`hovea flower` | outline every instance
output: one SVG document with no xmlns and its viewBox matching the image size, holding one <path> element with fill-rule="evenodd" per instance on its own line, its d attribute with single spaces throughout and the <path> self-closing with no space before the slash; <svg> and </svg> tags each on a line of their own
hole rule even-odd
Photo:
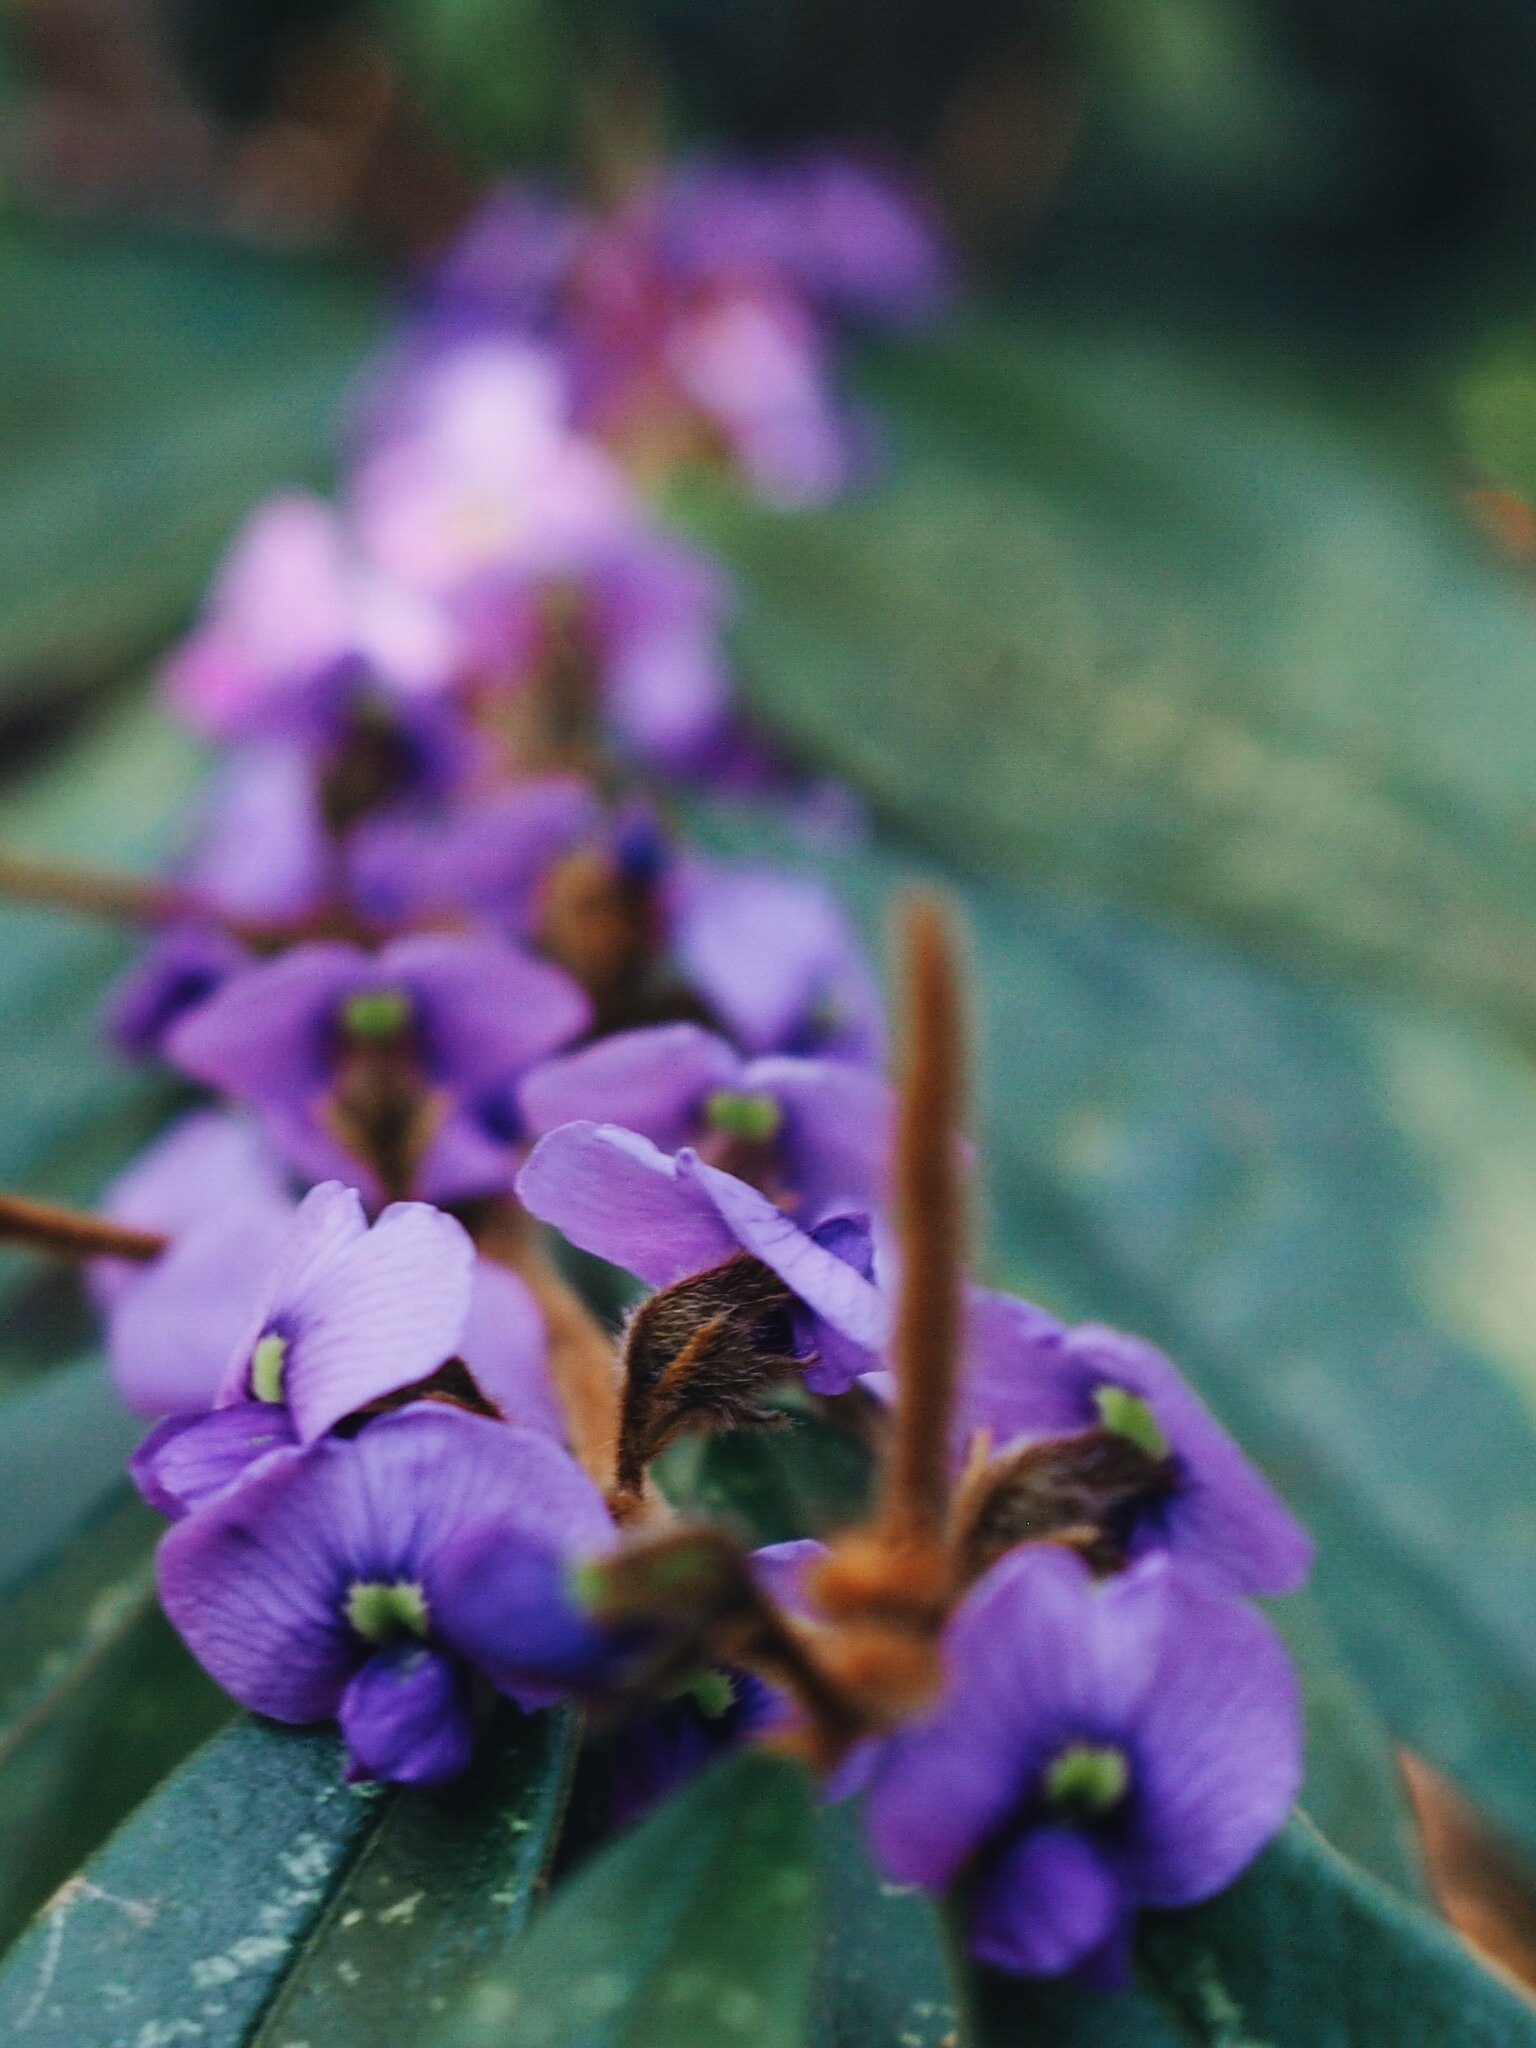
<svg viewBox="0 0 1536 2048">
<path fill-rule="evenodd" d="M 318 498 L 291 492 L 271 499 L 253 514 L 222 565 L 200 623 L 166 669 L 165 686 L 173 705 L 200 731 L 217 738 L 288 735 L 308 720 L 315 702 L 347 674 L 366 676 L 377 690 L 405 695 L 441 690 L 453 675 L 457 652 L 448 619 L 421 593 L 393 584 L 354 554 L 338 515 Z"/>
<path fill-rule="evenodd" d="M 669 884 L 672 948 L 680 972 L 743 1050 L 750 1054 L 786 1053 L 840 1059 L 866 1065 L 879 1063 L 882 1045 L 882 1007 L 878 983 L 844 913 L 829 890 L 817 882 L 765 868 L 691 860 L 678 866 Z"/>
<path fill-rule="evenodd" d="M 721 1036 L 686 1022 L 619 1033 L 533 1067 L 519 1086 L 523 1119 L 534 1136 L 579 1119 L 623 1125 L 672 1153 L 692 1144 L 702 1159 L 750 1181 L 803 1221 L 814 1222 L 830 1214 L 873 1211 L 883 1195 L 892 1113 L 889 1085 L 868 1070 L 837 1061 L 774 1056 L 747 1061 Z"/>
<path fill-rule="evenodd" d="M 745 1257 L 781 1285 L 782 1309 L 769 1302 L 770 1321 L 784 1323 L 778 1341 L 789 1358 L 801 1361 L 806 1385 L 817 1393 L 840 1394 L 871 1367 L 889 1332 L 889 1306 L 873 1279 L 867 1218 L 851 1216 L 826 1217 L 811 1230 L 803 1229 L 757 1189 L 704 1161 L 690 1148 L 671 1156 L 631 1130 L 573 1121 L 540 1140 L 518 1177 L 517 1192 L 530 1212 L 557 1227 L 572 1243 L 635 1274 L 653 1288 L 669 1291 Z M 731 1273 L 720 1280 L 720 1293 L 730 1297 Z M 711 1316 L 728 1305 L 710 1300 Z"/>
<path fill-rule="evenodd" d="M 237 748 L 223 759 L 209 783 L 190 855 L 182 866 L 182 880 L 205 897 L 217 913 L 240 918 L 298 919 L 322 907 L 335 884 L 335 853 L 321 808 L 318 771 L 310 752 L 298 742 L 264 741 Z"/>
<path fill-rule="evenodd" d="M 949 1625 L 944 1642 L 946 1684 L 938 1704 L 878 1746 L 870 1770 L 865 1815 L 876 1859 L 891 1880 L 936 1891 L 959 1890 L 977 1958 L 1009 1971 L 1045 1977 L 1076 1969 L 1108 1984 L 1125 1981 L 1135 1909 L 1189 1905 L 1221 1890 L 1241 1872 L 1284 1821 L 1301 1783 L 1301 1731 L 1297 1689 L 1285 1652 L 1264 1618 L 1156 1559 L 1101 1583 L 1076 1556 L 1046 1545 L 1008 1556 L 973 1589 Z"/>
<path fill-rule="evenodd" d="M 249 962 L 245 948 L 229 935 L 210 924 L 189 923 L 172 926 L 154 936 L 137 962 L 109 991 L 104 1022 L 108 1037 L 120 1051 L 135 1059 L 157 1055 L 170 1027 L 212 994 L 230 975 Z"/>
<path fill-rule="evenodd" d="M 604 1655 L 604 1639 L 566 1593 L 567 1573 L 578 1560 L 609 1548 L 615 1536 L 600 1495 L 573 1460 L 545 1437 L 437 1404 L 414 1404 L 368 1424 L 357 1436 L 275 1451 L 170 1531 L 161 1544 L 157 1574 L 164 1611 L 216 1682 L 250 1710 L 292 1723 L 339 1719 L 354 1776 L 427 1783 L 452 1778 L 468 1761 L 472 1738 L 470 1682 L 476 1673 L 529 1709 L 583 1684 Z"/>
<path fill-rule="evenodd" d="M 293 1209 L 279 1167 L 254 1122 L 206 1110 L 185 1118 L 159 1139 L 112 1184 L 104 1198 L 103 1211 L 115 1221 L 166 1235 L 169 1249 L 147 1265 L 109 1258 L 91 1262 L 90 1291 L 106 1321 L 108 1361 L 120 1394 L 129 1408 L 148 1416 L 195 1412 L 209 1407 L 231 1350 L 255 1309 L 267 1273 L 286 1240 Z"/>
<path fill-rule="evenodd" d="M 561 971 L 493 938 L 425 935 L 398 940 L 376 955 L 336 943 L 303 946 L 237 975 L 167 1035 L 166 1054 L 184 1072 L 256 1107 L 279 1150 L 307 1177 L 354 1180 L 371 1199 L 408 1191 L 438 1201 L 506 1190 L 515 1164 L 504 1099 L 512 1083 L 530 1063 L 571 1041 L 588 1021 L 586 998 Z"/>
<path fill-rule="evenodd" d="M 176 1415 L 150 1434 L 134 1456 L 134 1474 L 142 1492 L 161 1512 L 178 1515 L 229 1484 L 250 1461 L 286 1444 L 312 1442 L 346 1418 L 385 1398 L 442 1377 L 444 1397 L 475 1402 L 503 1418 L 560 1438 L 562 1422 L 546 1375 L 543 1319 L 526 1285 L 514 1274 L 475 1259 L 470 1237 L 455 1220 L 420 1203 L 394 1204 L 370 1229 L 355 1191 L 325 1182 L 296 1208 L 245 1325 L 224 1357 L 204 1414 Z M 443 1377 L 447 1368 L 460 1369 L 462 1382 Z"/>
<path fill-rule="evenodd" d="M 1030 1533 L 1033 1518 L 1067 1508 L 1072 1519 L 1098 1522 L 1108 1551 L 1129 1559 L 1162 1550 L 1233 1592 L 1276 1596 L 1299 1587 L 1311 1566 L 1313 1543 L 1250 1462 L 1185 1383 L 1171 1362 L 1150 1344 L 1102 1326 L 1064 1327 L 1028 1302 L 978 1291 L 971 1298 L 955 1443 L 956 1460 L 963 1465 L 976 1438 L 984 1433 L 997 1474 L 997 1501 L 1020 1536 Z"/>
<path fill-rule="evenodd" d="M 347 853 L 351 897 L 364 914 L 396 922 L 464 913 L 511 937 L 530 942 L 537 934 L 543 884 L 555 862 L 593 838 L 601 826 L 602 807 L 594 787 L 583 777 L 566 773 L 527 778 L 491 796 L 463 801 L 441 815 L 398 816 L 367 821 L 355 830 Z"/>
</svg>

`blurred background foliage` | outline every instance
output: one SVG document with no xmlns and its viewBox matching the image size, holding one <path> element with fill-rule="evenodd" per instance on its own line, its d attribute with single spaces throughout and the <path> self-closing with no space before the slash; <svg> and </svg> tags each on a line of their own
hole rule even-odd
<svg viewBox="0 0 1536 2048">
<path fill-rule="evenodd" d="M 1388 1736 L 1411 1741 L 1536 1851 L 1536 842 L 1536 13 L 1507 0 L 372 0 L 9 0 L 0 47 L 0 839 L 74 857 L 149 864 L 171 843 L 196 763 L 141 705 L 144 671 L 187 614 L 233 523 L 264 487 L 326 477 L 336 408 L 418 259 L 442 242 L 495 170 L 553 167 L 579 182 L 616 142 L 759 148 L 829 138 L 912 163 L 938 193 L 966 252 L 967 304 L 937 335 L 867 350 L 855 374 L 889 447 L 872 488 L 824 512 L 781 520 L 706 480 L 677 491 L 672 508 L 728 555 L 742 582 L 738 646 L 751 709 L 796 752 L 848 774 L 872 802 L 879 842 L 839 875 L 873 919 L 895 876 L 938 861 L 968 894 L 990 1053 L 982 1099 L 994 1276 L 1166 1342 L 1285 1485 L 1323 1541 L 1319 1611 L 1297 1621 L 1315 1721 L 1311 1807 L 1338 1845 L 1392 1878 L 1405 1870 Z M 122 1599 L 108 1609 L 81 1587 L 74 1553 L 0 1560 L 34 1616 L 0 1707 L 0 1810 L 29 1814 L 26 1868 L 0 1829 L 0 1906 L 13 1926 L 215 1711 L 149 1619 L 148 1530 L 129 1517 L 118 1534 Z M 9 912 L 0 926 L 0 1182 L 85 1201 L 165 1109 L 161 1090 L 99 1063 L 85 1001 L 125 955 L 119 939 Z M 10 1484 L 55 1442 L 106 1490 L 123 1434 L 88 1381 L 40 1371 L 87 1340 L 68 1291 L 11 1261 L 0 1267 Z M 129 1748 L 109 1787 L 69 1767 L 117 1707 L 112 1663 L 142 1659 L 185 1720 Z M 774 847 L 738 821 L 714 822 L 724 843 Z"/>
</svg>

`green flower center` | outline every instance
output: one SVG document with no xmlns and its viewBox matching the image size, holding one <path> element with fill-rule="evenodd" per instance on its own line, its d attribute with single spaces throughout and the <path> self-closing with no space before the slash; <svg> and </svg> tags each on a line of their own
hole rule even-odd
<svg viewBox="0 0 1536 2048">
<path fill-rule="evenodd" d="M 777 1137 L 783 1122 L 781 1107 L 770 1094 L 721 1090 L 710 1095 L 705 1108 L 706 1119 L 712 1129 L 723 1134 L 756 1143 L 768 1143 Z"/>
<path fill-rule="evenodd" d="M 286 1338 L 276 1333 L 268 1333 L 259 1339 L 252 1354 L 250 1374 L 252 1394 L 256 1400 L 272 1404 L 281 1403 L 284 1397 L 284 1376 L 289 1345 Z"/>
<path fill-rule="evenodd" d="M 1060 1751 L 1045 1773 L 1044 1794 L 1047 1806 L 1078 1815 L 1097 1816 L 1107 1813 L 1120 1803 L 1128 1790 L 1129 1772 L 1125 1754 L 1116 1747 L 1075 1743 Z"/>
<path fill-rule="evenodd" d="M 369 1642 L 381 1645 L 408 1636 L 426 1638 L 429 1622 L 428 1607 L 422 1587 L 416 1582 L 402 1580 L 393 1583 L 380 1581 L 354 1582 L 346 1596 L 345 1612 L 348 1623 Z"/>
<path fill-rule="evenodd" d="M 1151 1408 L 1145 1400 L 1114 1384 L 1103 1384 L 1094 1391 L 1093 1399 L 1104 1428 L 1129 1440 L 1154 1460 L 1161 1460 L 1168 1455 L 1168 1441 Z"/>
<path fill-rule="evenodd" d="M 347 1000 L 342 1006 L 341 1020 L 344 1031 L 352 1038 L 368 1041 L 389 1041 L 401 1037 L 412 1019 L 412 1001 L 409 994 L 400 990 L 381 989 L 363 992 Z"/>
</svg>

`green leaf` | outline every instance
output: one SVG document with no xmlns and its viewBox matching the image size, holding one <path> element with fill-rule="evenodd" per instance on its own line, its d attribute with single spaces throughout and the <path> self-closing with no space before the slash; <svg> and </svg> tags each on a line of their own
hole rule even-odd
<svg viewBox="0 0 1536 2048">
<path fill-rule="evenodd" d="M 1536 2041 L 1536 2009 L 1474 1961 L 1447 1929 L 1353 1869 L 1299 1821 L 1221 1899 L 1183 1914 L 1148 1915 L 1138 1945 L 1138 1992 L 1133 1996 L 1025 1984 L 987 1972 L 981 1980 L 978 2048 L 1003 2048 L 1038 2039 L 1071 2048 L 1300 2048 L 1419 2048 L 1525 2048 Z"/>
<path fill-rule="evenodd" d="M 800 2048 L 811 1989 L 815 1922 L 814 1825 L 811 1789 L 803 1770 L 784 1760 L 749 1753 L 715 1767 L 565 1883 L 525 1941 L 511 1948 L 469 1986 L 451 2022 L 430 2037 L 434 2048 L 730 2048 Z"/>
<path fill-rule="evenodd" d="M 827 1534 L 858 1519 L 869 1501 L 872 1466 L 869 1450 L 846 1426 L 816 1414 L 787 1411 L 783 1423 L 771 1429 L 745 1430 L 687 1440 L 672 1449 L 660 1475 L 667 1497 L 682 1508 L 734 1525 L 756 1546 Z"/>
<path fill-rule="evenodd" d="M 343 1782 L 341 1744 L 332 1736 L 240 1723 L 188 1763 L 53 1902 L 0 1971 L 0 2024 L 42 2048 L 141 2048 L 149 2041 L 195 2040 L 209 2048 L 294 2042 L 290 2026 L 313 2028 L 312 2041 L 416 2040 L 436 2006 L 483 1951 L 520 1925 L 551 1849 L 569 1767 L 573 1729 L 562 1716 L 503 1722 L 467 1777 L 447 1795 L 351 1789 Z"/>
<path fill-rule="evenodd" d="M 847 1804 L 822 1809 L 816 1822 L 821 1878 L 821 1949 L 812 2040 L 817 2048 L 944 2048 L 955 2039 L 957 2007 L 942 1930 L 934 1905 L 923 1893 L 886 1883 L 871 1865 L 855 1810 Z"/>
<path fill-rule="evenodd" d="M 374 301 L 358 281 L 305 263 L 149 236 L 26 228 L 12 221 L 0 224 L 0 359 L 7 364 L 0 419 L 6 486 L 0 506 L 0 707 L 59 711 L 61 698 L 94 688 L 160 648 L 190 604 L 233 529 L 263 492 L 281 484 L 318 481 L 339 403 L 374 326 Z"/>
<path fill-rule="evenodd" d="M 892 467 L 875 487 L 820 512 L 785 518 L 723 491 L 698 495 L 692 513 L 741 573 L 745 672 L 756 709 L 805 751 L 846 771 L 911 838 L 991 871 L 1053 873 L 1069 887 L 1163 908 L 1246 943 L 1443 996 L 1452 989 L 1529 1027 L 1536 1014 L 1536 856 L 1526 824 L 1536 761 L 1536 614 L 1527 587 L 1471 531 L 1453 500 L 1444 450 L 1426 452 L 1411 408 L 1288 387 L 1271 372 L 1095 317 L 1028 310 L 968 321 L 941 339 L 871 357 L 864 382 L 891 427 Z"/>
</svg>

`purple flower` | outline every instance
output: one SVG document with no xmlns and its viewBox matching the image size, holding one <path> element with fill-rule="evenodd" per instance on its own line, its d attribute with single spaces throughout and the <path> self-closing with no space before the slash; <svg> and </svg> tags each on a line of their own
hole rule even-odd
<svg viewBox="0 0 1536 2048">
<path fill-rule="evenodd" d="M 959 1886 L 977 1958 L 1009 1971 L 1045 1977 L 1076 1969 L 1106 1984 L 1127 1980 L 1129 1940 L 1137 1906 L 1178 1907 L 1204 1899 L 1230 1883 L 1281 1826 L 1300 1787 L 1301 1733 L 1297 1687 L 1283 1648 L 1264 1618 L 1154 1559 L 1098 1584 L 1080 1559 L 1046 1545 L 1018 1551 L 997 1565 L 967 1597 L 945 1634 L 946 1689 L 936 1706 L 877 1747 L 864 1811 L 876 1858 L 891 1880 L 939 1891 Z"/>
<path fill-rule="evenodd" d="M 438 1202 L 506 1190 L 516 1163 L 503 1107 L 510 1086 L 527 1066 L 575 1038 L 589 1019 L 586 998 L 561 971 L 493 938 L 424 935 L 399 940 L 375 955 L 335 943 L 304 946 L 237 975 L 168 1034 L 167 1055 L 184 1072 L 256 1107 L 279 1150 L 307 1177 L 356 1180 L 372 1200 L 404 1189 Z"/>
<path fill-rule="evenodd" d="M 182 876 L 186 882 L 203 893 L 218 912 L 235 917 L 284 919 L 304 916 L 323 905 L 334 883 L 334 854 L 320 809 L 317 768 L 307 749 L 296 743 L 270 741 L 238 748 L 225 758 L 212 778 L 201 809 L 200 828 Z"/>
<path fill-rule="evenodd" d="M 816 1222 L 831 1214 L 874 1211 L 883 1196 L 893 1110 L 888 1084 L 868 1070 L 841 1062 L 776 1056 L 746 1061 L 725 1039 L 695 1024 L 678 1023 L 620 1033 L 532 1068 L 519 1086 L 523 1119 L 535 1137 L 578 1119 L 623 1125 L 672 1153 L 692 1144 L 703 1160 L 749 1181 L 801 1219 Z"/>
<path fill-rule="evenodd" d="M 579 775 L 553 774 L 524 780 L 493 796 L 464 802 L 440 817 L 402 815 L 365 821 L 353 832 L 348 859 L 351 898 L 366 915 L 400 921 L 467 912 L 520 941 L 536 937 L 543 884 L 555 862 L 594 838 L 601 824 L 602 806 L 591 784 Z"/>
<path fill-rule="evenodd" d="M 175 1023 L 209 997 L 234 972 L 249 962 L 245 949 L 229 935 L 210 925 L 188 924 L 171 927 L 153 937 L 138 962 L 115 985 L 108 995 L 105 1024 L 110 1041 L 131 1058 L 146 1058 L 160 1054 L 166 1034 Z"/>
<path fill-rule="evenodd" d="M 994 1460 L 1027 1446 L 1086 1442 L 1091 1432 L 1108 1432 L 1141 1451 L 1148 1484 L 1138 1496 L 1115 1502 L 1116 1538 L 1129 1558 L 1162 1550 L 1234 1593 L 1279 1595 L 1303 1583 L 1314 1555 L 1312 1541 L 1162 1353 L 1140 1340 L 1096 1324 L 1067 1329 L 1028 1302 L 977 1290 L 971 1300 L 955 1447 L 960 1463 L 977 1435 L 985 1432 Z"/>
<path fill-rule="evenodd" d="M 611 1547 L 615 1536 L 601 1497 L 573 1460 L 545 1437 L 437 1404 L 416 1404 L 368 1424 L 358 1436 L 276 1451 L 166 1534 L 157 1570 L 164 1611 L 216 1682 L 248 1709 L 291 1724 L 338 1718 L 356 1776 L 429 1784 L 454 1776 L 468 1760 L 472 1735 L 469 1680 L 475 1672 L 528 1709 L 542 1706 L 585 1680 L 604 1655 L 604 1638 L 581 1614 L 565 1585 L 575 1562 Z"/>
<path fill-rule="evenodd" d="M 195 1412 L 211 1405 L 231 1350 L 255 1311 L 265 1276 L 287 1236 L 292 1210 L 279 1169 L 256 1126 L 234 1116 L 203 1111 L 185 1119 L 148 1149 L 109 1189 L 102 1206 L 113 1220 L 167 1235 L 170 1247 L 149 1265 L 107 1259 L 91 1262 L 90 1290 L 106 1320 L 108 1360 L 120 1394 L 129 1407 L 145 1416 Z"/>
<path fill-rule="evenodd" d="M 272 499 L 255 512 L 229 551 L 197 629 L 167 667 L 164 686 L 175 707 L 200 731 L 221 739 L 290 732 L 307 717 L 311 700 L 347 672 L 362 672 L 381 690 L 407 694 L 441 690 L 453 674 L 456 652 L 448 620 L 422 595 L 393 584 L 354 557 L 338 515 L 318 498 L 292 492 Z"/>
<path fill-rule="evenodd" d="M 672 947 L 680 971 L 747 1054 L 787 1053 L 878 1065 L 884 1040 L 879 985 L 835 897 L 819 883 L 767 869 L 692 860 L 680 865 L 670 880 Z"/>
<path fill-rule="evenodd" d="M 630 1130 L 588 1122 L 572 1122 L 541 1139 L 518 1176 L 517 1192 L 530 1212 L 559 1228 L 572 1243 L 635 1274 L 653 1288 L 665 1289 L 714 1269 L 744 1253 L 774 1273 L 791 1295 L 789 1347 L 805 1365 L 805 1383 L 813 1392 L 838 1395 L 869 1369 L 890 1332 L 889 1304 L 871 1277 L 872 1256 L 866 1219 L 844 1216 L 824 1219 L 811 1231 L 804 1230 L 755 1188 L 704 1162 L 689 1148 L 670 1156 Z"/>
</svg>

